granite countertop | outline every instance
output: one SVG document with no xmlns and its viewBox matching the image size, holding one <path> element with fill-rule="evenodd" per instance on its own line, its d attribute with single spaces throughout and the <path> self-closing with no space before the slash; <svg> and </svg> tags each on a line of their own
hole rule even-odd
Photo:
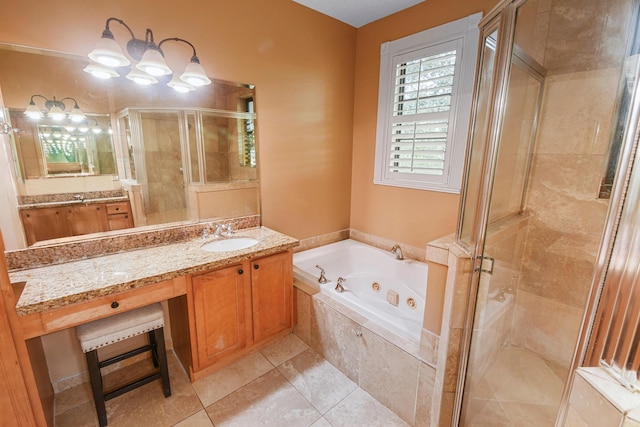
<svg viewBox="0 0 640 427">
<path fill-rule="evenodd" d="M 63 201 L 45 202 L 25 204 L 18 205 L 18 209 L 20 210 L 36 208 L 53 207 L 60 207 L 84 204 L 107 203 L 124 202 L 129 200 L 127 196 L 119 196 L 117 197 L 111 197 L 99 198 L 87 199 L 69 200 Z"/>
<path fill-rule="evenodd" d="M 197 239 L 189 241 L 139 249 L 61 264 L 10 272 L 10 279 L 13 284 L 25 283 L 24 287 L 16 306 L 17 315 L 27 315 L 78 303 L 171 279 L 184 275 L 232 264 L 252 258 L 275 254 L 299 245 L 298 240 L 264 227 L 237 230 L 233 237 L 252 237 L 260 242 L 246 249 L 216 253 L 203 251 L 200 246 L 217 238 Z"/>
</svg>

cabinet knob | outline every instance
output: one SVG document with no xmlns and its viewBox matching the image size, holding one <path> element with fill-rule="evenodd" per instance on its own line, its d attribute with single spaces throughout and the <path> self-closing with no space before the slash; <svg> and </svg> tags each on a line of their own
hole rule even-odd
<svg viewBox="0 0 640 427">
<path fill-rule="evenodd" d="M 258 264 L 254 264 L 253 267 L 256 271 L 257 270 L 260 268 Z"/>
<path fill-rule="evenodd" d="M 111 308 L 115 309 L 119 307 L 119 303 L 116 301 L 115 301 L 111 303 Z"/>
<path fill-rule="evenodd" d="M 121 209 L 118 207 L 116 207 L 115 210 L 118 211 Z"/>
<path fill-rule="evenodd" d="M 239 275 L 242 275 L 244 273 L 243 269 L 239 269 L 238 272 Z"/>
</svg>

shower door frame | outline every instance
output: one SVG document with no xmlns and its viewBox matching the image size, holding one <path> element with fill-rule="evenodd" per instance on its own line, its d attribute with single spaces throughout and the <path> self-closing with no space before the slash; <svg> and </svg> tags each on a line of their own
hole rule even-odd
<svg viewBox="0 0 640 427">
<path fill-rule="evenodd" d="M 451 426 L 459 426 L 465 382 L 472 336 L 476 302 L 481 272 L 482 257 L 488 223 L 490 201 L 498 152 L 503 113 L 505 107 L 515 30 L 516 10 L 528 0 L 502 0 L 479 24 L 482 36 L 479 41 L 479 49 L 483 48 L 487 36 L 498 29 L 493 81 L 488 99 L 495 101 L 487 119 L 487 131 L 484 136 L 486 143 L 481 167 L 482 189 L 477 202 L 471 239 L 468 243 L 461 240 L 461 235 L 467 187 L 469 154 L 466 161 L 456 240 L 460 245 L 468 250 L 473 263 L 470 282 L 469 297 L 462 338 L 457 384 Z M 594 267 L 594 271 L 572 360 L 557 414 L 556 425 L 561 426 L 565 419 L 575 370 L 583 365 L 608 268 L 616 260 L 611 257 L 620 218 L 627 194 L 631 194 L 631 189 L 640 187 L 640 182 L 630 181 L 638 146 L 637 136 L 640 131 L 640 64 L 634 70 L 636 83 L 631 97 L 627 123 L 625 129 L 609 205 Z M 472 126 L 467 145 L 467 153 L 470 153 L 479 87 L 477 78 L 474 89 Z M 479 69 L 483 56 L 479 55 L 477 69 Z"/>
<path fill-rule="evenodd" d="M 506 100 L 510 64 L 511 50 L 502 48 L 504 44 L 512 45 L 514 36 L 515 16 L 515 8 L 507 8 L 510 3 L 521 4 L 528 0 L 502 0 L 478 25 L 481 32 L 478 51 L 482 52 L 488 36 L 497 30 L 495 65 L 488 100 L 494 100 L 487 117 L 487 130 L 484 136 L 485 144 L 479 177 L 491 177 L 482 181 L 481 191 L 478 198 L 473 222 L 474 226 L 468 246 L 459 238 L 462 227 L 468 177 L 467 173 L 471 156 L 467 155 L 465 168 L 456 239 L 464 247 L 469 251 L 472 265 L 467 311 L 463 329 L 458 373 L 451 426 L 458 426 L 462 409 L 462 402 L 471 342 L 479 284 L 482 271 L 483 251 L 489 216 L 489 203 L 493 185 L 495 168 L 498 154 L 499 140 Z M 474 90 L 472 123 L 467 143 L 467 153 L 470 153 L 473 140 L 479 89 L 479 79 L 476 78 Z M 478 55 L 477 71 L 485 55 Z"/>
</svg>

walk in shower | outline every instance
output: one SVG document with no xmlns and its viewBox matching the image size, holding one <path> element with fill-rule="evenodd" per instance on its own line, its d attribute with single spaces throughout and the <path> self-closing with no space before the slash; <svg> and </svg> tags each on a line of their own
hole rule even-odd
<svg viewBox="0 0 640 427">
<path fill-rule="evenodd" d="M 256 162 L 255 113 L 253 109 L 253 92 L 249 89 L 239 91 L 237 87 L 230 86 L 235 89 L 233 93 L 233 111 L 199 108 L 177 109 L 127 108 L 118 114 L 118 133 L 123 144 L 121 166 L 129 180 L 124 180 L 124 187 L 129 191 L 136 216 L 136 225 L 150 225 L 194 219 L 240 216 L 259 213 L 258 180 Z"/>
<path fill-rule="evenodd" d="M 481 22 L 482 40 L 464 194 L 457 239 L 476 261 L 462 358 L 464 386 L 458 395 L 460 426 L 553 426 L 556 421 L 585 310 L 609 205 L 609 192 L 617 161 L 619 136 L 625 129 L 627 91 L 632 84 L 625 77 L 625 62 L 629 69 L 636 29 L 637 5 L 634 0 L 515 0 L 503 2 Z"/>
</svg>

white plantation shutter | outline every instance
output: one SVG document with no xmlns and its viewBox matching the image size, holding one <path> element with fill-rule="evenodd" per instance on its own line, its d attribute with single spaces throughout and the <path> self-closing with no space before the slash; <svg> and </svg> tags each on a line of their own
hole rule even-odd
<svg viewBox="0 0 640 427">
<path fill-rule="evenodd" d="M 453 192 L 459 192 L 471 103 L 471 91 L 476 57 L 478 36 L 477 24 L 481 14 L 476 15 L 396 41 L 383 44 L 382 49 L 376 154 L 375 183 L 381 184 Z M 475 38 L 467 33 L 475 31 Z"/>
</svg>

